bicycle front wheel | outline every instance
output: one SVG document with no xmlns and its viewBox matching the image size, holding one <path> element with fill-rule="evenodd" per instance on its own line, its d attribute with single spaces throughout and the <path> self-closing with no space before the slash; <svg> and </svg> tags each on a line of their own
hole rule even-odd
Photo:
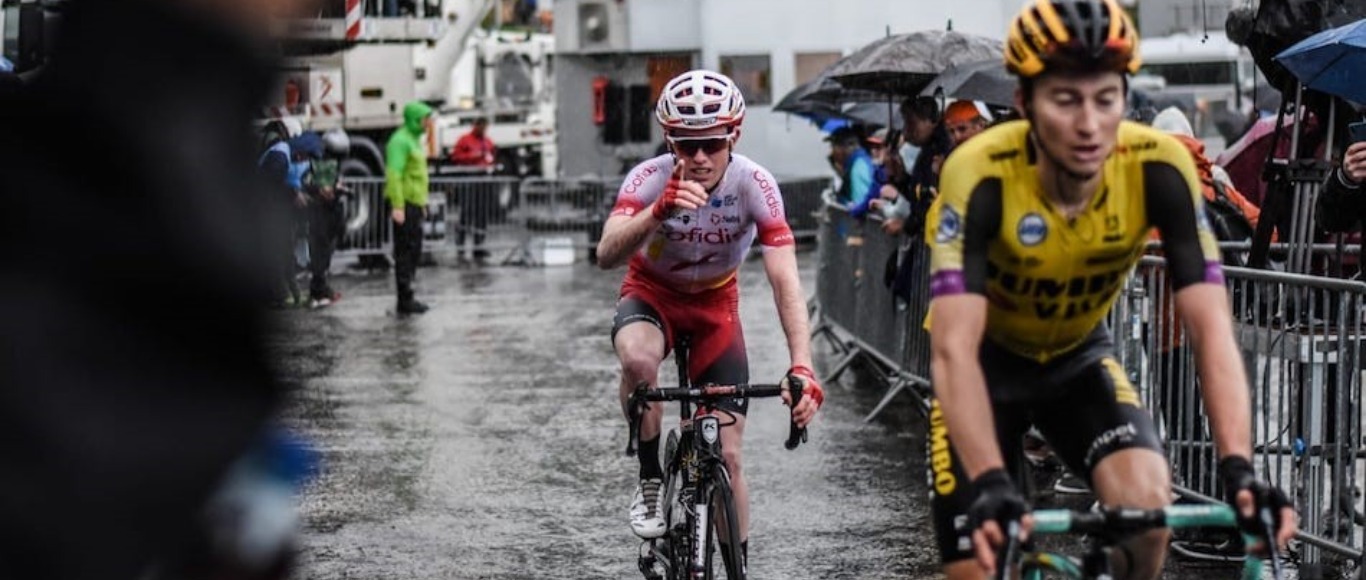
<svg viewBox="0 0 1366 580">
<path fill-rule="evenodd" d="M 683 451 L 677 430 L 671 430 L 668 434 L 665 447 L 664 482 L 660 503 L 666 526 L 665 536 L 657 541 L 660 546 L 660 558 L 664 566 L 664 577 L 668 580 L 687 580 L 690 549 L 686 534 L 679 531 L 680 527 L 685 530 L 688 524 L 684 521 L 686 509 L 679 505 L 683 483 L 682 470 L 686 468 L 682 457 Z"/>
<path fill-rule="evenodd" d="M 723 467 L 718 467 L 713 476 L 713 505 L 723 517 L 714 519 L 715 532 L 723 533 L 727 541 L 719 544 L 718 548 L 730 552 L 723 555 L 728 580 L 744 580 L 746 576 L 746 566 L 741 546 L 741 534 L 736 504 L 728 473 Z M 708 550 L 711 550 L 710 539 L 714 534 L 709 534 Z"/>
</svg>

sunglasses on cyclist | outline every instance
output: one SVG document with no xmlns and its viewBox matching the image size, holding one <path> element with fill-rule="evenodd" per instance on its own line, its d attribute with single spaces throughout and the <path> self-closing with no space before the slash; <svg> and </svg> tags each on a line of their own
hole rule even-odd
<svg viewBox="0 0 1366 580">
<path fill-rule="evenodd" d="M 686 157 L 694 157 L 699 150 L 707 155 L 711 155 L 723 150 L 730 144 L 730 137 L 680 138 L 668 137 L 668 141 L 676 154 Z"/>
</svg>

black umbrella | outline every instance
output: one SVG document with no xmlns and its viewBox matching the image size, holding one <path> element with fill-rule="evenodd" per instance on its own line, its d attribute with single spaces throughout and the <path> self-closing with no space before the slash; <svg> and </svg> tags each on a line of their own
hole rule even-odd
<svg viewBox="0 0 1366 580">
<path fill-rule="evenodd" d="M 847 103 L 841 106 L 840 116 L 859 124 L 877 127 L 900 128 L 904 124 L 898 106 L 884 102 L 861 102 L 857 103 Z"/>
<path fill-rule="evenodd" d="M 889 103 L 887 95 L 877 95 L 881 102 L 863 101 L 834 102 L 833 91 L 827 91 L 823 96 L 818 88 L 819 80 L 796 87 L 774 106 L 774 110 L 801 116 L 821 125 L 832 119 L 843 120 L 858 124 L 882 127 L 896 127 L 901 125 L 902 120 L 895 104 Z M 806 98 L 815 93 L 816 98 Z M 876 93 L 865 93 L 870 96 Z"/>
<path fill-rule="evenodd" d="M 801 115 L 818 114 L 833 114 L 838 112 L 835 102 L 822 98 L 807 98 L 818 93 L 821 89 L 822 82 L 827 81 L 834 84 L 834 80 L 824 79 L 818 78 L 798 86 L 782 97 L 774 107 L 775 111 Z M 834 88 L 838 88 L 837 83 Z"/>
<path fill-rule="evenodd" d="M 999 57 L 991 59 L 952 65 L 930 83 L 920 94 L 926 96 L 936 96 L 940 90 L 944 95 L 957 99 L 980 101 L 994 106 L 1007 107 L 1012 105 L 1017 84 L 1015 77 L 1006 71 L 1003 61 Z"/>
<path fill-rule="evenodd" d="M 937 76 L 952 65 L 1002 57 L 1003 42 L 995 39 L 953 31 L 930 30 L 891 36 L 876 41 L 837 62 L 827 70 L 829 75 L 845 88 L 867 90 L 896 95 L 917 95 Z"/>
</svg>

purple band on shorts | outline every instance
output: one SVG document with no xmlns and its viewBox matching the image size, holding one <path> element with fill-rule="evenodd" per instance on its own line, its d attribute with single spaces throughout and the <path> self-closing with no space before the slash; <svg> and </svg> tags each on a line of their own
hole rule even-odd
<svg viewBox="0 0 1366 580">
<path fill-rule="evenodd" d="M 961 270 L 946 270 L 935 273 L 932 277 L 930 287 L 932 297 L 965 293 L 966 289 L 965 279 Z"/>
<path fill-rule="evenodd" d="M 1204 281 L 1207 283 L 1218 284 L 1224 284 L 1224 278 L 1220 262 L 1216 261 L 1207 261 L 1205 265 Z"/>
</svg>

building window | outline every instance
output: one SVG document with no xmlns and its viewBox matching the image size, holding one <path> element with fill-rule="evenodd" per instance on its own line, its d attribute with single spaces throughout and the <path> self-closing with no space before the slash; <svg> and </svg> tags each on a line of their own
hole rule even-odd
<svg viewBox="0 0 1366 580">
<path fill-rule="evenodd" d="M 813 80 L 823 71 L 842 57 L 841 52 L 813 52 L 809 53 L 795 53 L 795 85 L 801 85 Z"/>
<path fill-rule="evenodd" d="M 734 55 L 720 57 L 720 68 L 722 73 L 733 79 L 740 88 L 747 104 L 752 106 L 763 105 L 768 105 L 772 103 L 771 69 L 770 57 L 766 55 Z"/>
<path fill-rule="evenodd" d="M 656 102 L 668 81 L 692 69 L 692 56 L 687 54 L 676 54 L 674 55 L 662 55 L 652 56 L 647 59 L 647 72 L 649 76 L 650 92 L 650 99 Z"/>
</svg>

